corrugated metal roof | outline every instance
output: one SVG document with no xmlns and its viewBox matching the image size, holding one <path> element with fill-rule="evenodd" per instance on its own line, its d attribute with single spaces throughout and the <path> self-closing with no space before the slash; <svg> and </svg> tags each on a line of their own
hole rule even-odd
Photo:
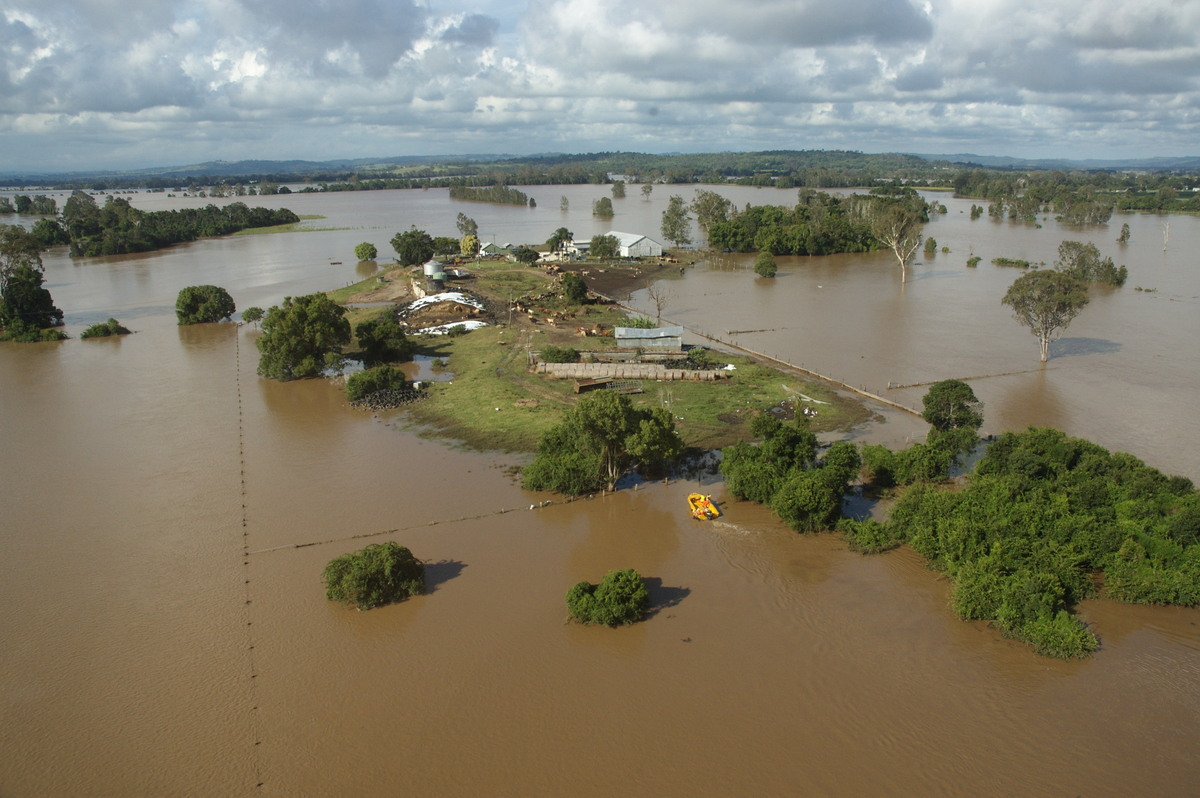
<svg viewBox="0 0 1200 798">
<path fill-rule="evenodd" d="M 678 337 L 682 337 L 684 330 L 683 326 L 676 326 L 672 327 L 650 329 L 642 328 L 614 327 L 614 338 L 633 338 L 656 339 Z"/>
</svg>

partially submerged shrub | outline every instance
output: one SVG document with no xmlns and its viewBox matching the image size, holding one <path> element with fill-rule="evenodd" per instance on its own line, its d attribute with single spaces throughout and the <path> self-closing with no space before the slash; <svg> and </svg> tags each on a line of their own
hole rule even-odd
<svg viewBox="0 0 1200 798">
<path fill-rule="evenodd" d="M 328 599 L 354 605 L 362 611 L 422 593 L 424 589 L 424 564 L 412 555 L 408 549 L 391 541 L 379 544 L 372 544 L 358 551 L 342 555 L 330 561 L 325 568 L 322 576 Z"/>
<path fill-rule="evenodd" d="M 644 617 L 648 608 L 649 598 L 643 579 L 634 568 L 609 572 L 597 586 L 583 580 L 576 584 L 566 593 L 566 603 L 572 618 L 584 624 L 604 624 L 610 626 L 634 623 Z"/>
<path fill-rule="evenodd" d="M 123 326 L 115 318 L 110 318 L 105 322 L 92 325 L 83 331 L 80 335 L 80 339 L 130 334 L 131 331 Z"/>
<path fill-rule="evenodd" d="M 351 375 L 346 380 L 346 386 L 347 398 L 352 402 L 358 401 L 373 393 L 386 390 L 402 390 L 408 388 L 408 382 L 403 372 L 385 365 L 363 370 Z"/>
</svg>

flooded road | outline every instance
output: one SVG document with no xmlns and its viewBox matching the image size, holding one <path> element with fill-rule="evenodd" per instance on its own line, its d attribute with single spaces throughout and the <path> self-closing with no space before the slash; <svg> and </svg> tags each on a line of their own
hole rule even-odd
<svg viewBox="0 0 1200 798">
<path fill-rule="evenodd" d="M 177 329 L 172 308 L 179 287 L 206 282 L 226 286 L 242 309 L 356 279 L 347 250 L 417 223 L 432 191 L 276 198 L 325 205 L 326 223 L 364 228 L 200 242 L 149 257 L 79 260 L 47 256 L 48 284 L 71 332 L 112 315 L 139 332 L 116 340 L 0 346 L 1 602 L 0 795 L 445 795 L 778 794 L 1191 795 L 1200 772 L 1200 612 L 1089 601 L 1079 608 L 1103 643 L 1088 662 L 1051 661 L 949 612 L 947 584 L 909 551 L 860 558 L 834 536 L 796 537 L 758 507 L 729 501 L 719 522 L 691 522 L 683 508 L 694 483 L 652 484 L 606 497 L 528 510 L 545 496 L 522 492 L 505 470 L 513 458 L 459 451 L 347 407 L 338 387 L 319 380 L 282 384 L 258 379 L 255 329 L 227 324 Z M 1193 404 L 1196 269 L 1171 253 L 1156 267 L 1152 225 L 1131 217 L 1130 285 L 1086 308 L 1043 370 L 1033 342 L 991 295 L 1016 277 L 986 263 L 996 255 L 1052 260 L 1058 234 L 962 221 L 950 214 L 927 229 L 953 251 L 917 268 L 902 292 L 892 265 L 877 256 L 785 262 L 777 282 L 763 286 L 743 268 L 698 267 L 670 285 L 677 299 L 666 315 L 718 332 L 770 326 L 789 329 L 744 341 L 869 387 L 983 373 L 978 367 L 1026 374 L 973 381 L 993 430 L 1032 418 L 1131 452 L 1166 470 L 1199 477 L 1186 410 Z M 319 572 L 332 556 L 392 538 L 430 563 L 427 595 L 362 614 L 325 601 Z M 651 578 L 653 618 L 615 631 L 565 624 L 564 593 L 574 582 L 627 566 Z M 542 187 L 536 210 L 449 205 L 434 233 L 451 235 L 456 208 L 497 227 L 511 211 L 547 238 L 559 221 L 558 195 L 585 209 L 600 187 Z M 1106 413 L 1095 385 L 1139 411 Z M 968 273 L 964 229 L 985 263 Z M 1179 219 L 1170 236 L 1181 248 L 1195 220 Z M 1141 411 L 1159 401 L 1165 420 Z M 703 487 L 725 501 L 719 482 Z"/>
</svg>

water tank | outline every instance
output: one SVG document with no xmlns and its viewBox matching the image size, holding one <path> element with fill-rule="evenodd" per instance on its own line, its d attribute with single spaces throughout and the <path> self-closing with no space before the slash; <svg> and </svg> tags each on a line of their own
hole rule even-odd
<svg viewBox="0 0 1200 798">
<path fill-rule="evenodd" d="M 438 274 L 444 273 L 444 267 L 442 263 L 436 260 L 430 260 L 424 264 L 423 269 L 425 277 L 433 277 Z"/>
</svg>

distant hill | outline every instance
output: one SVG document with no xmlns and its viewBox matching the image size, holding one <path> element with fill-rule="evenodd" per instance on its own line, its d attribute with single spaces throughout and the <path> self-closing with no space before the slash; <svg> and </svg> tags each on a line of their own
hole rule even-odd
<svg viewBox="0 0 1200 798">
<path fill-rule="evenodd" d="M 927 161 L 943 161 L 959 164 L 977 165 L 986 168 L 1025 170 L 1108 170 L 1195 171 L 1200 170 L 1200 156 L 1166 157 L 1103 160 L 1099 159 L 1074 160 L 1070 159 L 1026 159 L 1003 156 L 990 156 L 960 153 L 956 154 L 913 154 Z"/>
</svg>

